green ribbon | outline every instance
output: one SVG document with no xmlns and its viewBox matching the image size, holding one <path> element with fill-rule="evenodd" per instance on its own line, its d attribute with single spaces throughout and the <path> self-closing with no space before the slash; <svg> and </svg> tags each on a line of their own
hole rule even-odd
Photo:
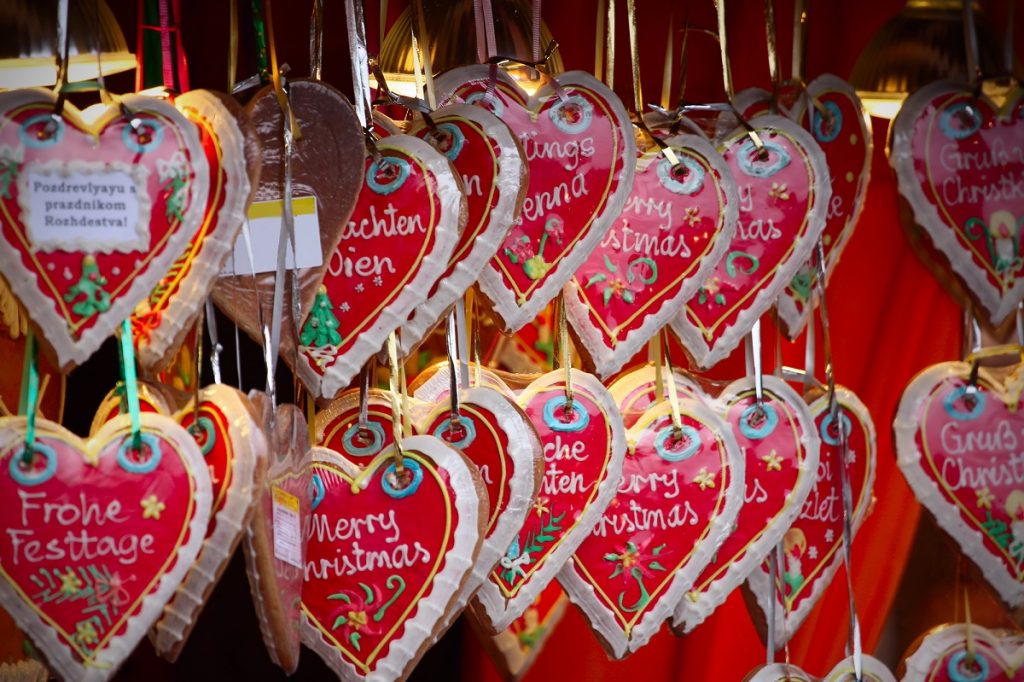
<svg viewBox="0 0 1024 682">
<path fill-rule="evenodd" d="M 124 393 L 130 417 L 133 440 L 132 445 L 133 449 L 140 450 L 142 445 L 141 434 L 140 411 L 134 351 L 133 338 L 129 319 L 125 319 L 122 324 L 120 339 L 120 354 L 122 378 L 125 389 Z"/>
<path fill-rule="evenodd" d="M 39 389 L 38 356 L 38 346 L 34 335 L 31 329 L 27 332 L 26 340 L 19 406 L 19 414 L 27 415 L 25 446 L 22 455 L 22 462 L 27 466 L 32 463 L 34 452 L 34 444 L 36 435 L 35 428 Z"/>
<path fill-rule="evenodd" d="M 261 84 L 267 84 L 270 80 L 270 68 L 266 25 L 263 16 L 261 0 L 251 0 L 252 21 L 256 44 L 257 52 L 257 60 L 258 68 Z"/>
</svg>

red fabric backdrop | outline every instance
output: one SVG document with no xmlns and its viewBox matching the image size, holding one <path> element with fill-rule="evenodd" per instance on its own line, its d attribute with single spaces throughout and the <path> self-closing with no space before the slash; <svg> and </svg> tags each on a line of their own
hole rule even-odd
<svg viewBox="0 0 1024 682">
<path fill-rule="evenodd" d="M 895 182 L 884 155 L 886 126 L 876 120 L 873 174 L 864 215 L 828 288 L 837 381 L 856 391 L 872 412 L 878 432 L 877 504 L 854 545 L 854 581 L 867 652 L 875 649 L 896 590 L 920 510 L 895 467 L 890 426 L 902 388 L 920 368 L 958 355 L 960 316 L 956 306 L 914 256 L 900 230 Z M 529 674 L 528 680 L 582 679 L 597 682 L 635 676 L 649 682 L 677 680 L 737 681 L 766 658 L 740 595 L 735 593 L 716 614 L 689 636 L 680 639 L 664 632 L 626 662 L 610 663 L 578 612 L 571 607 Z M 859 53 L 876 30 L 902 6 L 899 0 L 860 0 L 856 2 L 817 2 L 809 3 L 808 77 L 827 72 L 848 76 Z M 183 2 L 185 46 L 189 54 L 193 87 L 225 88 L 228 3 Z M 790 659 L 821 675 L 841 658 L 847 630 L 845 582 L 842 572 L 789 647 Z M 768 84 L 762 1 L 729 0 L 729 33 L 737 88 Z M 544 2 L 543 15 L 558 42 L 567 69 L 593 69 L 595 4 L 584 0 Z M 652 0 L 637 1 L 647 101 L 656 101 L 660 88 L 669 3 Z M 291 65 L 293 76 L 307 73 L 309 2 L 274 2 L 279 58 Z M 688 100 L 720 100 L 722 88 L 717 49 L 711 40 L 693 38 Z M 327 2 L 324 79 L 350 93 L 342 2 Z M 472 634 L 467 629 L 462 669 L 464 680 L 498 680 L 497 674 Z M 672 3 L 675 26 L 683 26 L 684 18 L 700 26 L 715 27 L 711 0 Z M 632 102 L 625 16 L 619 20 L 616 89 L 624 101 Z M 776 0 L 783 68 L 788 72 L 792 0 Z M 136 0 L 109 0 L 133 46 Z M 367 2 L 368 34 L 375 43 L 378 3 Z M 798 346 L 784 348 L 787 364 L 801 365 L 803 350 Z M 742 365 L 732 358 L 718 376 L 735 377 L 742 373 Z M 242 55 L 239 79 L 253 72 L 251 55 Z M 391 2 L 391 20 L 407 3 Z M 994 12 L 1003 10 L 1006 3 L 992 2 Z"/>
</svg>

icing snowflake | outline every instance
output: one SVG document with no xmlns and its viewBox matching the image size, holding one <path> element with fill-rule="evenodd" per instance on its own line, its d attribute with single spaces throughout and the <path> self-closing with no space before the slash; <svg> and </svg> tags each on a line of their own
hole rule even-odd
<svg viewBox="0 0 1024 682">
<path fill-rule="evenodd" d="M 833 541 L 835 537 L 834 531 L 831 529 L 827 529 L 825 533 L 825 538 L 826 542 L 833 542 Z"/>
<path fill-rule="evenodd" d="M 818 550 L 816 546 L 812 546 L 808 548 L 808 555 L 812 560 L 816 560 L 818 556 Z"/>
<path fill-rule="evenodd" d="M 372 281 L 374 285 L 378 287 L 382 286 L 383 282 L 382 277 L 379 275 L 375 275 Z"/>
<path fill-rule="evenodd" d="M 354 288 L 357 293 L 361 293 L 365 290 L 365 286 L 361 283 L 357 283 Z"/>
<path fill-rule="evenodd" d="M 339 306 L 339 310 L 344 313 L 349 312 L 350 308 L 349 304 L 346 302 L 342 302 Z"/>
</svg>

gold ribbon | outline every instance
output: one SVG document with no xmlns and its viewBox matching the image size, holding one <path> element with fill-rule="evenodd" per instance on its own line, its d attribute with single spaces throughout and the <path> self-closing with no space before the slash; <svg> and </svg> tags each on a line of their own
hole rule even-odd
<svg viewBox="0 0 1024 682">
<path fill-rule="evenodd" d="M 276 52 L 272 13 L 272 0 L 265 0 L 265 21 L 267 29 L 267 39 L 271 64 L 271 77 L 276 96 L 283 113 L 287 118 L 293 140 L 302 140 L 301 132 L 296 119 L 288 103 L 287 97 L 282 85 Z"/>
<path fill-rule="evenodd" d="M 606 32 L 605 36 L 606 48 L 605 83 L 609 89 L 614 89 L 615 57 L 615 34 L 616 30 L 615 15 L 616 0 L 607 0 L 607 7 Z"/>
<path fill-rule="evenodd" d="M 572 409 L 574 392 L 573 385 L 571 354 L 567 321 L 566 317 L 564 295 L 560 293 L 557 301 L 558 313 L 558 324 L 560 363 L 565 372 L 565 393 L 566 401 L 565 408 L 567 412 Z"/>
<path fill-rule="evenodd" d="M 398 359 L 396 336 L 395 332 L 391 332 L 388 337 L 387 346 L 390 367 L 389 386 L 389 397 L 392 404 L 392 418 L 393 438 L 395 445 L 395 453 L 394 457 L 396 472 L 400 478 L 404 472 L 404 456 L 401 444 L 404 432 L 403 426 L 404 416 L 402 408 L 404 401 L 400 399 L 402 369 Z"/>
</svg>

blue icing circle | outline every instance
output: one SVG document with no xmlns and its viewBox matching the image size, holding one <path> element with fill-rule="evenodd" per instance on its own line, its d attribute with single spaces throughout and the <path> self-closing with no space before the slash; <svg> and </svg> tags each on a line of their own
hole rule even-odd
<svg viewBox="0 0 1024 682">
<path fill-rule="evenodd" d="M 124 126 L 122 130 L 122 140 L 125 146 L 130 150 L 137 153 L 145 153 L 160 146 L 163 139 L 164 131 L 164 126 L 158 121 L 151 119 L 140 119 L 137 128 L 133 128 L 130 124 Z M 149 140 L 144 142 L 140 142 L 136 134 L 136 130 L 140 134 L 149 134 Z"/>
<path fill-rule="evenodd" d="M 325 497 L 326 493 L 325 487 L 323 481 L 318 472 L 314 472 L 310 479 L 310 486 L 311 510 L 316 510 Z"/>
<path fill-rule="evenodd" d="M 778 423 L 779 418 L 776 410 L 771 404 L 763 403 L 759 406 L 756 402 L 744 409 L 739 420 L 739 427 L 742 434 L 747 438 L 751 440 L 759 440 L 765 438 L 773 432 Z M 750 423 L 751 417 L 761 409 L 764 420 L 760 426 L 755 427 Z"/>
<path fill-rule="evenodd" d="M 366 183 L 373 192 L 382 195 L 388 195 L 401 188 L 411 172 L 410 163 L 403 159 L 392 157 L 385 157 L 371 163 L 366 173 Z M 377 180 L 377 176 L 381 169 L 386 167 L 395 167 L 397 170 L 394 177 L 383 181 Z"/>
<path fill-rule="evenodd" d="M 589 424 L 590 416 L 575 400 L 572 404 L 573 421 L 566 423 L 560 416 L 556 416 L 556 410 L 564 414 L 564 408 L 567 403 L 565 396 L 554 396 L 544 404 L 543 417 L 545 424 L 554 431 L 565 432 L 580 432 Z"/>
<path fill-rule="evenodd" d="M 969 386 L 959 386 L 949 393 L 943 400 L 943 406 L 947 414 L 952 418 L 959 421 L 970 421 L 975 419 L 981 415 L 984 411 L 986 403 L 986 397 L 984 393 L 976 388 L 969 391 Z M 958 409 L 957 402 L 967 398 L 968 394 L 974 401 L 973 406 L 969 406 L 967 412 L 962 412 Z"/>
<path fill-rule="evenodd" d="M 974 665 L 976 668 L 976 672 L 972 674 L 963 669 L 964 664 L 966 664 L 967 651 L 958 651 L 949 660 L 947 667 L 948 676 L 951 682 L 983 682 L 988 679 L 989 673 L 989 664 L 986 658 L 979 652 L 974 652 Z"/>
<path fill-rule="evenodd" d="M 19 138 L 25 146 L 37 149 L 50 147 L 59 143 L 63 137 L 66 125 L 62 119 L 51 114 L 39 114 L 27 118 L 18 129 Z M 49 137 L 39 138 L 36 133 L 29 132 L 29 128 L 40 123 L 46 125 L 52 122 L 56 124 L 53 132 Z"/>
<path fill-rule="evenodd" d="M 150 453 L 148 460 L 141 462 L 134 462 L 127 457 L 128 451 L 132 449 L 133 436 L 129 433 L 122 442 L 117 451 L 117 462 L 126 472 L 137 474 L 148 474 L 155 470 L 159 464 L 162 456 L 156 436 L 150 433 L 142 432 L 141 437 L 142 446 L 149 449 Z"/>
<path fill-rule="evenodd" d="M 476 105 L 490 112 L 499 118 L 503 115 L 505 110 L 504 105 L 496 95 L 489 96 L 486 91 L 470 93 L 465 99 L 466 104 Z"/>
<path fill-rule="evenodd" d="M 563 100 L 559 100 L 548 112 L 550 119 L 559 130 L 568 134 L 581 134 L 589 128 L 592 122 L 593 114 L 593 105 L 582 97 L 574 94 L 569 96 Z M 569 107 L 575 108 L 579 113 L 579 118 L 575 121 L 568 120 L 565 113 Z"/>
<path fill-rule="evenodd" d="M 834 102 L 830 101 L 826 101 L 821 103 L 830 116 L 831 120 L 829 124 L 829 117 L 823 115 L 821 111 L 815 108 L 813 112 L 812 122 L 812 130 L 815 138 L 820 142 L 826 143 L 834 141 L 839 135 L 843 126 L 843 116 L 839 106 Z M 829 129 L 824 129 L 827 124 Z"/>
<path fill-rule="evenodd" d="M 465 136 L 460 128 L 453 123 L 445 122 L 437 125 L 435 130 L 428 131 L 425 136 L 426 140 L 437 150 L 442 152 L 447 159 L 454 162 L 459 156 L 466 142 Z M 446 141 L 450 143 L 448 149 L 442 151 L 439 145 Z M 440 135 L 437 131 L 444 131 Z"/>
<path fill-rule="evenodd" d="M 211 420 L 207 417 L 201 415 L 189 428 L 190 433 L 198 441 L 197 434 L 192 431 L 199 428 L 204 437 L 199 448 L 204 456 L 208 456 L 216 442 L 216 434 Z"/>
<path fill-rule="evenodd" d="M 705 177 L 705 171 L 703 167 L 692 159 L 685 156 L 679 156 L 679 164 L 685 168 L 687 172 L 683 179 L 677 179 L 673 172 L 674 168 L 667 158 L 660 159 L 657 168 L 657 175 L 663 187 L 676 194 L 692 195 L 702 188 Z"/>
<path fill-rule="evenodd" d="M 763 139 L 763 147 L 769 158 L 763 160 L 759 158 L 759 153 L 749 136 L 740 146 L 736 153 L 739 167 L 746 174 L 753 177 L 762 178 L 770 177 L 788 166 L 791 160 L 787 151 L 778 143 Z"/>
<path fill-rule="evenodd" d="M 353 424 L 344 432 L 342 440 L 345 453 L 355 456 L 370 456 L 377 453 L 382 449 L 385 436 L 383 427 L 379 424 L 374 422 L 369 422 L 361 427 L 357 422 Z M 370 444 L 363 446 L 359 446 L 355 444 L 354 437 L 361 431 L 368 431 L 373 435 Z"/>
<path fill-rule="evenodd" d="M 822 421 L 820 428 L 820 434 L 823 441 L 828 444 L 837 447 L 840 443 L 838 436 L 833 436 L 830 430 L 833 422 L 832 414 L 828 414 Z M 840 422 L 842 425 L 843 432 L 848 440 L 852 430 L 852 425 L 851 421 L 845 412 L 840 409 Z"/>
<path fill-rule="evenodd" d="M 29 487 L 41 484 L 50 479 L 55 473 L 57 469 L 57 454 L 51 447 L 38 441 L 33 444 L 33 453 L 45 457 L 46 465 L 42 471 L 37 473 L 32 470 L 25 471 L 21 465 L 23 451 L 16 454 L 12 452 L 9 462 L 9 471 L 11 478 L 21 485 Z"/>
<path fill-rule="evenodd" d="M 962 101 L 954 104 L 943 111 L 939 118 L 939 124 L 944 136 L 954 140 L 960 140 L 968 138 L 980 129 L 982 122 L 982 118 L 980 112 L 968 102 Z M 964 117 L 970 119 L 965 127 Z"/>
<path fill-rule="evenodd" d="M 669 451 L 666 446 L 671 441 L 675 441 L 675 429 L 670 425 L 661 430 L 655 440 L 655 448 L 658 455 L 663 459 L 670 462 L 679 462 L 690 458 L 700 450 L 701 442 L 699 432 L 694 428 L 688 425 L 681 425 L 680 430 L 680 439 L 687 441 L 685 447 L 677 451 Z"/>
<path fill-rule="evenodd" d="M 464 436 L 459 441 L 450 441 L 443 436 L 451 431 L 451 420 L 446 420 L 437 426 L 432 435 L 444 441 L 453 447 L 459 449 L 467 447 L 475 440 L 476 436 L 475 424 L 468 418 L 460 415 L 457 420 L 464 432 Z"/>
<path fill-rule="evenodd" d="M 381 485 L 384 492 L 389 496 L 395 499 L 401 499 L 414 494 L 422 482 L 423 476 L 423 472 L 421 466 L 416 462 L 408 458 L 403 458 L 403 464 L 406 471 L 412 473 L 412 479 L 408 484 L 401 488 L 397 488 L 390 482 L 396 475 L 396 467 L 394 462 L 388 465 L 381 479 Z"/>
</svg>

